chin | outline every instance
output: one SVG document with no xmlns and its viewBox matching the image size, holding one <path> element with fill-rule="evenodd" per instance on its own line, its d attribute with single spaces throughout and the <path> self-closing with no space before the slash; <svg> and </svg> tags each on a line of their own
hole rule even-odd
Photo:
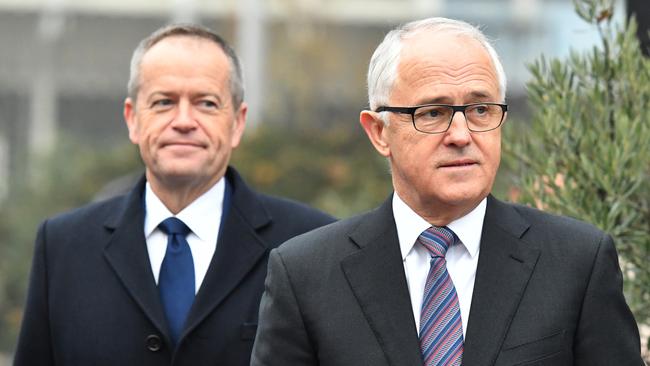
<svg viewBox="0 0 650 366">
<path fill-rule="evenodd" d="M 176 169 L 172 170 L 168 170 L 160 172 L 160 174 L 155 174 L 159 177 L 169 185 L 184 185 L 193 181 L 197 181 L 201 179 L 202 173 L 196 170 L 184 169 Z"/>
<path fill-rule="evenodd" d="M 487 195 L 482 192 L 472 191 L 452 191 L 447 194 L 442 196 L 441 200 L 447 204 L 453 206 L 466 206 L 474 204 L 477 204 Z"/>
</svg>

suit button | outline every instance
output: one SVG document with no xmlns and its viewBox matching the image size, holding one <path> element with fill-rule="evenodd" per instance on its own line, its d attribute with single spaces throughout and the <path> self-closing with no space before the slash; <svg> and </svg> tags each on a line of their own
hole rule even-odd
<svg viewBox="0 0 650 366">
<path fill-rule="evenodd" d="M 163 343 L 161 339 L 158 335 L 153 334 L 146 337 L 146 345 L 148 350 L 152 352 L 156 352 L 160 350 L 161 350 Z"/>
</svg>

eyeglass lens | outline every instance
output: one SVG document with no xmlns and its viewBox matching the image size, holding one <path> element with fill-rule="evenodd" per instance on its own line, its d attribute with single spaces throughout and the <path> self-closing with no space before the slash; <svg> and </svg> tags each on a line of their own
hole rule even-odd
<svg viewBox="0 0 650 366">
<path fill-rule="evenodd" d="M 447 129 L 454 116 L 454 108 L 450 106 L 438 105 L 423 106 L 416 109 L 413 114 L 413 119 L 417 129 L 427 132 L 441 132 Z M 474 131 L 486 131 L 497 127 L 500 123 L 503 116 L 503 110 L 499 105 L 487 104 L 470 105 L 465 108 L 464 113 L 469 128 Z"/>
</svg>

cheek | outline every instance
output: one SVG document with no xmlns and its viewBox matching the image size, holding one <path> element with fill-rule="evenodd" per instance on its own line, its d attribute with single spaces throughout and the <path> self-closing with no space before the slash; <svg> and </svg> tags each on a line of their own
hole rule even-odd
<svg viewBox="0 0 650 366">
<path fill-rule="evenodd" d="M 231 137 L 232 137 L 232 133 L 231 129 L 226 126 L 219 125 L 225 122 L 221 121 L 218 121 L 210 126 L 213 126 L 204 130 L 205 135 L 218 146 L 223 145 L 230 141 Z"/>
<path fill-rule="evenodd" d="M 500 136 L 496 136 L 498 137 L 495 137 L 494 141 L 491 146 L 492 152 L 492 156 L 495 161 L 495 164 L 498 165 L 500 160 L 501 152 L 501 141 Z"/>
<path fill-rule="evenodd" d="M 153 132 L 151 127 L 143 129 L 140 132 L 140 144 L 149 147 L 147 148 L 151 148 L 155 146 L 156 136 L 157 134 Z"/>
<path fill-rule="evenodd" d="M 141 132 L 142 138 L 146 139 L 150 144 L 156 141 L 162 137 L 166 132 L 169 133 L 168 129 L 171 129 L 170 124 L 168 119 L 159 116 L 159 118 L 151 119 L 145 124 L 141 125 Z"/>
<path fill-rule="evenodd" d="M 423 157 L 430 153 L 430 149 L 433 147 L 432 142 L 427 140 L 427 136 L 415 131 L 405 130 L 401 125 L 402 129 L 391 135 L 391 150 L 395 149 L 410 159 L 416 159 L 418 156 Z"/>
<path fill-rule="evenodd" d="M 500 164 L 501 148 L 500 136 L 496 136 L 490 139 L 486 139 L 480 147 L 487 164 L 490 170 L 490 173 L 495 174 Z"/>
<path fill-rule="evenodd" d="M 420 184 L 418 182 L 427 182 L 436 179 L 438 172 L 435 168 L 437 155 L 435 145 L 425 140 L 415 141 L 407 139 L 401 142 L 398 148 L 391 150 L 394 159 L 400 170 L 402 175 L 408 180 L 415 184 Z"/>
</svg>

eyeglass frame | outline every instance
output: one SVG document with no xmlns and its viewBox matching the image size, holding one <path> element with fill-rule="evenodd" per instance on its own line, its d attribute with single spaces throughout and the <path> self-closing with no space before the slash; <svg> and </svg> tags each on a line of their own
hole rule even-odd
<svg viewBox="0 0 650 366">
<path fill-rule="evenodd" d="M 508 105 L 499 103 L 485 102 L 487 103 L 472 103 L 464 105 L 432 104 L 426 104 L 408 107 L 381 106 L 375 109 L 375 112 L 392 112 L 400 114 L 409 114 L 414 128 L 420 132 L 430 134 L 438 134 L 447 132 L 449 129 L 457 112 L 461 112 L 465 118 L 466 125 L 469 131 L 476 133 L 488 132 L 499 128 L 503 123 L 506 113 L 508 110 Z M 415 111 L 423 107 L 448 107 L 453 110 L 451 117 L 448 123 L 447 128 L 442 131 L 432 132 L 423 131 L 418 128 L 415 122 Z M 498 125 L 487 130 L 479 130 L 481 131 L 474 130 L 470 127 L 465 113 L 466 109 L 478 105 L 495 105 L 500 107 L 502 111 L 502 115 Z"/>
</svg>

